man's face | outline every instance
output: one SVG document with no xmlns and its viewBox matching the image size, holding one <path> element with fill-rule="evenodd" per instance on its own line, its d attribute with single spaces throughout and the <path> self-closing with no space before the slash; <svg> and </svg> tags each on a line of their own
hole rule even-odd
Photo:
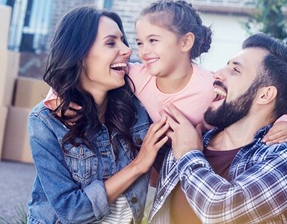
<svg viewBox="0 0 287 224">
<path fill-rule="evenodd" d="M 221 128 L 225 128 L 245 117 L 249 112 L 255 98 L 260 84 L 257 76 L 259 72 L 259 69 L 264 58 L 267 54 L 267 51 L 257 48 L 248 48 L 243 50 L 236 56 L 229 61 L 226 67 L 220 70 L 214 74 L 215 79 L 214 86 L 214 90 L 217 94 L 217 95 L 204 115 L 204 117 L 207 123 L 213 126 Z"/>
</svg>

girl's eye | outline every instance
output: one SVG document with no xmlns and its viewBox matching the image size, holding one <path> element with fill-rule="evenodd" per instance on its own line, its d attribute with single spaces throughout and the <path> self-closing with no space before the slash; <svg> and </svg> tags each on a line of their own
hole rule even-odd
<svg viewBox="0 0 287 224">
<path fill-rule="evenodd" d="M 150 39 L 150 43 L 153 43 L 159 41 L 155 39 Z"/>
<path fill-rule="evenodd" d="M 137 45 L 140 46 L 143 44 L 141 42 L 137 42 Z"/>
</svg>

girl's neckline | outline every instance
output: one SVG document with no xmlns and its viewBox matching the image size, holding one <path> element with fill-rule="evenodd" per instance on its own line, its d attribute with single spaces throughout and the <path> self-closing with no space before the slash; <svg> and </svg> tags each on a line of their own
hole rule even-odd
<svg viewBox="0 0 287 224">
<path fill-rule="evenodd" d="M 170 96 L 177 95 L 183 92 L 193 83 L 194 83 L 193 80 L 194 80 L 194 76 L 196 76 L 197 72 L 197 68 L 195 64 L 192 63 L 192 70 L 193 68 L 192 74 L 189 79 L 186 85 L 180 90 L 176 92 L 172 93 L 165 93 L 160 90 L 157 85 L 156 81 L 156 77 L 153 77 L 153 80 L 155 87 L 156 90 L 159 94 L 164 95 Z"/>
</svg>

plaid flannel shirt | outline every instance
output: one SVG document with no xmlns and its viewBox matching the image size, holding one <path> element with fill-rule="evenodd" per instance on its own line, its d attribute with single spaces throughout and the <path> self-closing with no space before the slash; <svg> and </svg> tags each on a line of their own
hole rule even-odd
<svg viewBox="0 0 287 224">
<path fill-rule="evenodd" d="M 212 168 L 205 158 L 201 151 L 195 150 L 187 153 L 179 160 L 175 160 L 171 151 L 168 152 L 164 162 L 156 192 L 153 207 L 149 219 L 149 223 L 167 224 L 171 223 L 169 207 L 170 201 L 170 194 L 179 181 L 190 205 L 203 223 L 287 223 L 287 143 L 279 144 L 275 144 L 268 146 L 261 141 L 272 125 L 268 125 L 257 132 L 254 137 L 254 141 L 241 149 L 236 155 L 230 167 L 228 179 L 227 180 L 214 173 Z M 219 131 L 216 128 L 207 133 L 203 138 L 203 144 L 207 146 L 213 135 Z"/>
</svg>

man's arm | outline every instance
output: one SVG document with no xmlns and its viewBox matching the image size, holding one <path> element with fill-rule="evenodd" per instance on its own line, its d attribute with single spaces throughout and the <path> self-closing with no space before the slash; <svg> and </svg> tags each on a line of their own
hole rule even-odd
<svg viewBox="0 0 287 224">
<path fill-rule="evenodd" d="M 243 166 L 243 170 L 236 170 L 234 179 L 230 182 L 216 174 L 202 153 L 202 145 L 200 136 L 193 126 L 188 121 L 173 105 L 168 106 L 170 117 L 167 113 L 163 113 L 168 119 L 171 129 L 167 135 L 172 139 L 173 153 L 178 162 L 177 168 L 182 188 L 190 205 L 194 210 L 203 223 L 247 223 L 249 222 L 256 223 L 265 221 L 277 215 L 287 211 L 287 169 L 287 145 L 281 145 L 273 146 L 268 150 L 269 154 L 260 157 L 248 164 L 250 167 Z"/>
<path fill-rule="evenodd" d="M 203 223 L 256 223 L 263 222 L 287 211 L 287 154 L 286 148 L 278 146 L 278 153 L 273 155 L 269 155 L 263 160 L 254 165 L 239 175 L 233 180 L 229 182 L 225 179 L 214 173 L 212 169 L 206 160 L 202 152 L 198 151 L 192 151 L 183 156 L 179 161 L 178 166 L 178 172 L 182 188 L 186 196 L 189 203 Z"/>
</svg>

